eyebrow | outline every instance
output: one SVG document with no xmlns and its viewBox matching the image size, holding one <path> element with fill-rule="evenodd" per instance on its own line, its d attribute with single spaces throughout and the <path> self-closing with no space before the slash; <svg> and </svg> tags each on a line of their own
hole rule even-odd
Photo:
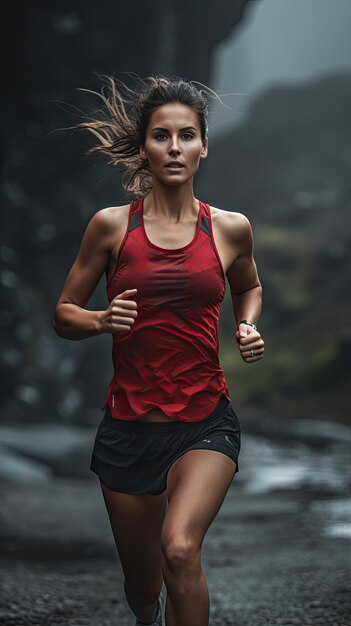
<svg viewBox="0 0 351 626">
<path fill-rule="evenodd" d="M 196 131 L 197 129 L 191 126 L 186 127 L 182 128 L 181 127 L 180 131 L 191 130 L 192 130 Z M 169 129 L 160 127 L 156 127 L 151 130 L 153 131 L 157 130 L 160 131 L 169 131 L 167 130 Z"/>
</svg>

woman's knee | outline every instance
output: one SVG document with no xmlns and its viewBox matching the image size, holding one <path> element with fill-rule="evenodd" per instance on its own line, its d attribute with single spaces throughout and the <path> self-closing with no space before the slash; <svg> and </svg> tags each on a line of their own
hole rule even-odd
<svg viewBox="0 0 351 626">
<path fill-rule="evenodd" d="M 184 535 L 179 532 L 172 533 L 168 533 L 161 536 L 161 545 L 165 564 L 168 570 L 176 574 L 186 575 L 187 573 L 192 574 L 201 568 L 200 563 L 200 547 L 193 537 Z"/>
</svg>

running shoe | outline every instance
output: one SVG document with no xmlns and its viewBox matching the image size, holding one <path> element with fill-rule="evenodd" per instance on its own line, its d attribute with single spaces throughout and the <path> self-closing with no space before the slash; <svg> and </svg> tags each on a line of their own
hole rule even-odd
<svg viewBox="0 0 351 626">
<path fill-rule="evenodd" d="M 165 597 L 163 591 L 161 591 L 160 595 L 157 602 L 157 612 L 156 617 L 154 622 L 147 626 L 164 626 L 164 613 Z M 144 624 L 138 620 L 137 619 L 135 626 L 145 626 L 145 624 Z"/>
</svg>

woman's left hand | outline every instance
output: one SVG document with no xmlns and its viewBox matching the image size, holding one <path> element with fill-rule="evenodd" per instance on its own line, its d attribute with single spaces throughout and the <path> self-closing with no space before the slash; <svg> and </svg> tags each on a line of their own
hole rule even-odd
<svg viewBox="0 0 351 626">
<path fill-rule="evenodd" d="M 263 358 L 264 348 L 264 342 L 259 332 L 250 326 L 245 324 L 241 324 L 235 335 L 243 360 L 248 363 L 254 362 Z"/>
</svg>

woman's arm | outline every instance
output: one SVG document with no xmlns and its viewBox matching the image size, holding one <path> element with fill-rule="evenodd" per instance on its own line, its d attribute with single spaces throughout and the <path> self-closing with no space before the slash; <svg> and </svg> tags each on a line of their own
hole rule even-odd
<svg viewBox="0 0 351 626">
<path fill-rule="evenodd" d="M 112 210 L 107 208 L 99 211 L 92 217 L 85 231 L 80 247 L 78 255 L 68 275 L 61 295 L 56 305 L 53 326 L 56 333 L 61 337 L 73 340 L 79 340 L 94 336 L 104 332 L 112 332 L 129 330 L 137 315 L 135 302 L 125 299 L 136 294 L 136 289 L 128 290 L 117 296 L 106 310 L 98 311 L 91 311 L 84 308 L 99 282 L 102 275 L 108 266 L 113 243 L 116 237 L 116 220 L 113 216 Z"/>
<path fill-rule="evenodd" d="M 226 272 L 230 287 L 234 313 L 238 325 L 242 319 L 256 324 L 261 313 L 262 305 L 262 287 L 258 275 L 256 264 L 253 257 L 253 236 L 250 222 L 244 215 L 236 213 L 231 225 L 230 239 L 237 252 L 236 258 Z M 242 323 L 237 329 L 236 337 L 243 359 L 248 362 L 255 361 L 263 357 L 264 343 L 259 332 L 250 326 Z M 254 356 L 251 355 L 254 350 Z"/>
</svg>

